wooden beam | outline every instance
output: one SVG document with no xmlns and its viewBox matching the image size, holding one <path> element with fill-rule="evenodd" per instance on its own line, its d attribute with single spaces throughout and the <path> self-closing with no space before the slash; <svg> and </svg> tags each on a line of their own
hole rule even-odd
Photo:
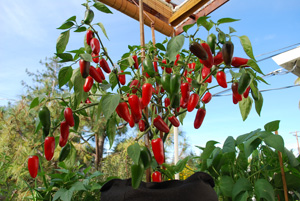
<svg viewBox="0 0 300 201">
<path fill-rule="evenodd" d="M 169 19 L 172 16 L 173 12 L 171 8 L 163 3 L 159 1 L 155 0 L 143 0 L 143 2 L 153 9 L 155 10 L 162 15 Z"/>
<path fill-rule="evenodd" d="M 135 4 L 131 3 L 126 0 L 97 0 L 99 1 L 133 18 L 137 20 L 139 20 L 139 9 Z M 144 13 L 144 22 L 147 26 L 151 27 L 151 23 L 153 22 L 154 24 L 155 30 L 167 36 L 172 36 L 174 32 L 174 28 L 167 23 L 163 21 L 158 18 L 147 12 L 146 11 L 147 15 L 152 19 L 150 20 Z"/>
<path fill-rule="evenodd" d="M 199 17 L 208 15 L 218 8 L 230 0 L 216 0 L 214 1 L 200 11 L 195 15 L 193 15 L 193 18 L 190 18 L 185 22 L 179 26 L 175 29 L 175 35 L 178 35 L 182 33 L 183 31 L 183 26 L 190 24 L 195 23 Z"/>
<path fill-rule="evenodd" d="M 169 19 L 169 23 L 173 26 L 177 26 L 181 22 L 187 18 L 199 9 L 209 1 L 210 0 L 190 0 L 185 3 L 176 11 L 173 14 Z"/>
</svg>

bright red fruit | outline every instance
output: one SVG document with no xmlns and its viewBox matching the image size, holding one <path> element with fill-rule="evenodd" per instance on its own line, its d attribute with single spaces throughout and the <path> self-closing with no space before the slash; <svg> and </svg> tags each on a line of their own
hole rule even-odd
<svg viewBox="0 0 300 201">
<path fill-rule="evenodd" d="M 89 74 L 90 64 L 90 62 L 88 62 L 82 59 L 79 60 L 80 71 L 83 78 L 87 78 Z"/>
<path fill-rule="evenodd" d="M 144 120 L 141 119 L 139 122 L 139 130 L 142 132 L 146 131 L 145 130 L 145 124 Z"/>
<path fill-rule="evenodd" d="M 130 127 L 133 128 L 135 124 L 133 116 L 131 114 L 131 117 L 129 123 Z"/>
<path fill-rule="evenodd" d="M 161 116 L 158 115 L 153 121 L 153 125 L 159 130 L 166 133 L 169 133 L 169 128 L 167 124 L 165 123 L 161 117 Z"/>
<path fill-rule="evenodd" d="M 105 77 L 101 69 L 102 68 L 97 67 L 96 69 L 102 80 L 105 80 Z"/>
<path fill-rule="evenodd" d="M 200 127 L 203 121 L 206 114 L 206 110 L 202 108 L 199 108 L 196 115 L 194 122 L 194 128 L 197 129 Z"/>
<path fill-rule="evenodd" d="M 39 165 L 39 160 L 38 156 L 34 155 L 32 157 L 31 155 L 28 159 L 28 170 L 32 178 L 35 178 L 37 176 Z"/>
<path fill-rule="evenodd" d="M 214 62 L 212 54 L 210 47 L 207 43 L 201 43 L 201 45 L 205 50 L 208 56 L 208 59 L 207 60 L 203 60 L 199 59 L 200 63 L 204 64 L 206 67 L 211 68 Z"/>
<path fill-rule="evenodd" d="M 180 58 L 180 54 L 177 54 L 176 57 L 176 61 L 175 59 L 174 65 L 177 66 L 177 63 Z"/>
<path fill-rule="evenodd" d="M 85 102 L 86 103 L 88 104 L 91 103 L 90 99 L 88 97 Z"/>
<path fill-rule="evenodd" d="M 216 75 L 216 78 L 219 85 L 224 88 L 227 88 L 226 75 L 224 72 L 225 71 L 218 71 Z"/>
<path fill-rule="evenodd" d="M 138 96 L 134 94 L 132 95 L 130 95 L 128 99 L 128 103 L 129 103 L 131 109 L 131 113 L 135 123 L 138 123 L 139 121 L 142 117 L 142 111 Z M 152 87 L 151 90 L 152 92 Z"/>
<path fill-rule="evenodd" d="M 99 63 L 99 54 L 96 54 L 92 53 L 91 56 L 95 58 L 92 58 L 92 59 L 95 63 Z"/>
<path fill-rule="evenodd" d="M 209 67 L 208 69 L 206 66 L 203 66 L 202 71 L 202 79 L 204 79 L 209 75 L 211 71 Z M 211 83 L 212 81 L 212 76 L 211 76 L 205 80 L 205 83 Z"/>
<path fill-rule="evenodd" d="M 237 57 L 233 57 L 232 60 L 231 65 L 235 67 L 241 67 L 239 66 L 248 67 L 247 64 L 247 63 L 249 59 Z"/>
<path fill-rule="evenodd" d="M 93 78 L 90 76 L 88 76 L 85 81 L 85 83 L 83 87 L 83 89 L 85 92 L 89 92 L 93 85 Z"/>
<path fill-rule="evenodd" d="M 247 98 L 249 94 L 250 89 L 251 89 L 249 85 L 246 90 L 243 94 L 244 98 Z"/>
<path fill-rule="evenodd" d="M 123 102 L 119 103 L 119 104 L 116 109 L 117 114 L 127 122 L 130 122 L 131 118 L 128 106 L 126 102 Z"/>
<path fill-rule="evenodd" d="M 44 152 L 46 160 L 50 161 L 53 157 L 55 148 L 55 139 L 52 135 L 51 137 L 49 136 L 45 138 L 44 145 Z"/>
<path fill-rule="evenodd" d="M 73 127 L 75 123 L 74 124 L 74 119 L 72 109 L 68 107 L 68 109 L 67 107 L 64 111 L 64 116 L 66 121 L 70 127 Z"/>
<path fill-rule="evenodd" d="M 152 85 L 149 83 L 145 83 L 142 87 L 142 102 L 144 106 L 147 106 L 149 103 L 151 99 L 152 95 Z"/>
<path fill-rule="evenodd" d="M 178 119 L 174 116 L 170 117 L 168 117 L 168 119 L 174 127 L 179 127 L 180 125 L 180 123 Z"/>
<path fill-rule="evenodd" d="M 180 102 L 180 107 L 185 108 L 187 108 L 188 101 L 186 102 L 183 101 L 183 97 L 181 95 Z"/>
<path fill-rule="evenodd" d="M 192 83 L 192 79 L 191 78 L 187 78 L 187 81 L 190 83 Z"/>
<path fill-rule="evenodd" d="M 180 87 L 181 91 L 182 98 L 184 102 L 187 102 L 189 100 L 190 94 L 190 84 L 188 83 L 182 83 Z"/>
<path fill-rule="evenodd" d="M 216 56 L 214 58 L 214 65 L 218 65 L 222 63 L 223 61 L 223 56 L 221 51 L 219 52 L 218 52 Z"/>
<path fill-rule="evenodd" d="M 66 121 L 62 121 L 64 122 L 61 122 L 60 128 L 60 132 L 59 145 L 62 147 L 64 147 L 68 140 L 69 132 L 69 126 L 67 122 Z"/>
<path fill-rule="evenodd" d="M 212 94 L 209 92 L 207 92 L 202 99 L 202 100 L 205 104 L 209 102 L 210 102 L 210 101 L 212 98 Z"/>
<path fill-rule="evenodd" d="M 94 36 L 94 34 L 92 30 L 87 30 L 86 35 L 86 41 L 89 46 L 91 41 L 91 40 Z"/>
<path fill-rule="evenodd" d="M 162 177 L 160 172 L 158 171 L 156 171 L 152 173 L 152 182 L 161 182 L 162 181 Z"/>
<path fill-rule="evenodd" d="M 198 94 L 195 93 L 191 95 L 189 99 L 187 107 L 187 111 L 189 112 L 193 111 L 195 107 L 196 107 L 198 103 L 200 98 Z"/>
<path fill-rule="evenodd" d="M 166 98 L 164 99 L 165 107 L 168 107 L 170 104 L 170 99 L 168 98 Z"/>
<path fill-rule="evenodd" d="M 163 142 L 161 138 L 156 138 L 158 139 L 152 139 L 151 143 L 152 147 L 152 149 L 155 159 L 159 165 L 163 164 L 164 162 L 164 149 Z"/>
<path fill-rule="evenodd" d="M 242 94 L 241 96 L 238 92 L 238 82 L 233 82 L 231 87 L 232 89 L 233 95 L 237 101 L 241 101 L 242 99 Z"/>
<path fill-rule="evenodd" d="M 98 39 L 96 38 L 92 38 L 90 42 L 90 45 L 93 53 L 95 54 L 99 54 L 100 50 L 100 44 Z"/>
<path fill-rule="evenodd" d="M 134 61 L 134 68 L 137 69 L 138 69 L 139 65 L 138 61 L 138 57 L 135 55 L 132 56 L 132 57 Z"/>
<path fill-rule="evenodd" d="M 92 78 L 99 83 L 102 83 L 102 79 L 100 74 L 98 72 L 95 67 L 91 66 L 90 67 L 89 73 Z"/>
<path fill-rule="evenodd" d="M 156 60 L 155 62 L 154 60 L 153 64 L 155 72 L 158 72 L 158 68 Z"/>
<path fill-rule="evenodd" d="M 123 85 L 125 85 L 126 81 L 126 79 L 125 74 L 120 74 L 118 76 L 119 82 Z M 122 70 L 121 70 L 121 73 L 125 72 Z"/>
<path fill-rule="evenodd" d="M 134 95 L 137 91 L 139 87 L 140 89 L 140 84 L 138 80 L 133 80 L 130 85 L 130 86 L 128 87 L 133 88 L 132 91 L 132 92 Z"/>
<path fill-rule="evenodd" d="M 109 74 L 111 71 L 111 70 L 107 62 L 103 57 L 102 60 L 101 58 L 99 63 L 101 67 L 105 72 Z"/>
<path fill-rule="evenodd" d="M 237 104 L 239 102 L 232 93 L 232 99 L 234 104 Z"/>
</svg>

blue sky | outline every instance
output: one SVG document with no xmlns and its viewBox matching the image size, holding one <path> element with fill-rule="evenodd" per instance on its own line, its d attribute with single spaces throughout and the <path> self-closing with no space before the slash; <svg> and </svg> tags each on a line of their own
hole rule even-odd
<svg viewBox="0 0 300 201">
<path fill-rule="evenodd" d="M 1 71 L 0 78 L 0 105 L 6 105 L 8 100 L 18 100 L 20 95 L 25 92 L 21 85 L 21 80 L 30 81 L 24 72 L 26 68 L 32 71 L 40 70 L 44 67 L 39 64 L 39 61 L 54 55 L 56 40 L 60 33 L 57 29 L 65 20 L 74 15 L 79 19 L 83 18 L 85 9 L 78 0 L 66 1 L 57 0 L 47 1 L 33 0 L 29 1 L 14 0 L 16 1 L 0 1 L 0 22 L 2 26 L 0 30 L 0 67 Z M 229 135 L 235 137 L 264 126 L 268 121 L 281 120 L 279 132 L 284 138 L 286 147 L 294 150 L 295 155 L 297 151 L 296 138 L 290 132 L 299 130 L 299 116 L 300 112 L 298 105 L 300 99 L 299 86 L 289 89 L 263 92 L 264 104 L 260 118 L 253 108 L 247 120 L 243 122 L 237 105 L 232 104 L 231 96 L 213 97 L 212 101 L 206 106 L 207 112 L 203 125 L 197 130 L 193 129 L 193 122 L 196 112 L 189 113 L 184 121 L 184 125 L 180 127 L 185 133 L 192 145 L 204 146 L 208 140 L 215 140 L 222 143 Z M 258 55 L 285 47 L 299 42 L 299 23 L 300 15 L 298 11 L 300 0 L 290 0 L 286 1 L 278 0 L 231 0 L 210 15 L 212 20 L 216 21 L 224 16 L 242 20 L 229 25 L 237 29 L 237 35 L 247 35 L 252 43 L 254 55 Z M 103 41 L 114 62 L 118 61 L 123 53 L 128 51 L 127 44 L 134 45 L 140 43 L 139 30 L 139 23 L 134 20 L 115 10 L 111 9 L 115 14 L 109 15 L 96 12 L 95 22 L 100 22 L 104 24 L 110 41 L 104 38 Z M 279 75 L 265 78 L 270 85 L 259 84 L 260 89 L 269 89 L 292 85 L 297 77 L 290 73 L 285 75 Z M 83 45 L 83 33 L 79 34 L 72 33 L 67 50 L 75 49 Z M 271 58 L 258 63 L 265 74 L 280 68 Z M 237 39 L 233 39 L 236 43 L 235 50 L 235 56 L 246 57 Z M 147 43 L 151 38 L 150 28 L 145 27 L 145 38 Z M 156 31 L 156 41 L 161 42 L 166 38 Z M 204 35 L 208 33 L 204 31 L 199 33 Z M 256 59 L 260 59 L 271 55 L 266 55 Z"/>
</svg>

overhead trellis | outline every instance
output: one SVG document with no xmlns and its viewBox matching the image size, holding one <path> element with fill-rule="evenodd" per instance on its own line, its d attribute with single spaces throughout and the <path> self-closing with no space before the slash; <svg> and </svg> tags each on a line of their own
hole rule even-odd
<svg viewBox="0 0 300 201">
<path fill-rule="evenodd" d="M 182 26 L 194 23 L 199 17 L 204 16 L 209 14 L 230 0 L 186 0 L 180 4 L 177 5 L 171 1 L 159 0 L 143 0 L 144 22 L 147 26 L 151 27 L 151 24 L 154 25 L 155 30 L 167 36 L 171 36 L 178 35 L 183 32 Z M 139 21 L 139 10 L 138 6 L 141 0 L 98 0 L 101 2 L 131 17 Z"/>
</svg>

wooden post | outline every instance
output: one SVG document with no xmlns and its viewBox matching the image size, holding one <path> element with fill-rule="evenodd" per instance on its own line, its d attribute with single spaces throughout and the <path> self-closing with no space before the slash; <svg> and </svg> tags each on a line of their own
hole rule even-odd
<svg viewBox="0 0 300 201">
<path fill-rule="evenodd" d="M 284 169 L 283 165 L 282 154 L 279 150 L 278 152 L 278 154 L 281 170 L 282 180 L 283 184 L 284 192 L 285 201 L 288 201 L 287 187 L 285 175 Z M 275 131 L 275 134 L 278 135 L 278 131 Z"/>
</svg>

